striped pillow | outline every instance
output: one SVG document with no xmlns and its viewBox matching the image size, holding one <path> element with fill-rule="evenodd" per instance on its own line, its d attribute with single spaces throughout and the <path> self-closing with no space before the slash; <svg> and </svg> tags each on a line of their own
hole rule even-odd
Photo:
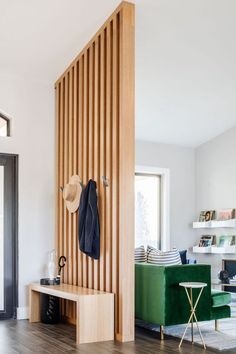
<svg viewBox="0 0 236 354">
<path fill-rule="evenodd" d="M 147 248 L 147 259 L 149 254 L 152 250 L 154 250 L 158 251 L 158 249 L 157 249 L 152 246 L 148 245 Z"/>
<path fill-rule="evenodd" d="M 164 252 L 153 248 L 152 249 L 148 248 L 149 252 L 147 254 L 147 262 L 150 263 L 166 266 L 174 265 L 178 265 L 182 264 L 179 252 L 176 248 L 173 248 L 172 250 Z"/>
<path fill-rule="evenodd" d="M 135 248 L 135 262 L 146 262 L 146 254 L 144 246 L 143 245 L 137 248 Z"/>
</svg>

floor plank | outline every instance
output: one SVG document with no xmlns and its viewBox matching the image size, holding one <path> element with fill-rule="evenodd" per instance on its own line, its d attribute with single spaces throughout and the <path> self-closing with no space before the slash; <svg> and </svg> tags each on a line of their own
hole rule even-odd
<svg viewBox="0 0 236 354">
<path fill-rule="evenodd" d="M 167 337 L 164 342 L 160 341 L 158 334 L 139 328 L 136 329 L 136 341 L 127 343 L 121 343 L 113 341 L 94 344 L 83 344 L 76 347 L 75 340 L 75 327 L 67 324 L 48 325 L 40 323 L 30 323 L 26 320 L 17 321 L 15 320 L 5 320 L 0 322 L 0 354 L 53 354 L 61 354 L 65 353 L 70 354 L 143 354 L 173 354 L 177 353 L 186 354 L 198 354 L 196 353 L 210 354 L 215 352 L 209 350 L 205 350 L 199 346 L 184 342 L 180 351 L 178 347 L 179 341 L 171 337 Z M 224 354 L 236 354 L 232 351 L 224 351 Z M 215 353 L 220 353 L 216 351 Z"/>
</svg>

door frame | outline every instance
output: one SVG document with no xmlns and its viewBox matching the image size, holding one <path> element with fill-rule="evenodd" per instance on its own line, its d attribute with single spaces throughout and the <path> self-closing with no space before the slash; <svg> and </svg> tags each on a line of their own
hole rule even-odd
<svg viewBox="0 0 236 354">
<path fill-rule="evenodd" d="M 13 256 L 13 262 L 12 266 L 13 270 L 13 318 L 17 318 L 18 296 L 18 253 L 19 255 L 18 248 L 18 156 L 17 154 L 1 153 L 0 154 L 0 158 L 11 158 L 13 161 L 13 186 L 14 192 L 13 190 L 14 197 L 12 201 L 13 214 L 12 219 L 13 244 L 12 246 Z"/>
</svg>

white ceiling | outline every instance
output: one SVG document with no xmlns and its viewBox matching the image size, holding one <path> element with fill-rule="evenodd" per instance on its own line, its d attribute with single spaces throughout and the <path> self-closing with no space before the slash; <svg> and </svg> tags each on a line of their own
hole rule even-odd
<svg viewBox="0 0 236 354">
<path fill-rule="evenodd" d="M 195 147 L 230 128 L 236 124 L 236 0 L 136 0 L 136 135 L 138 139 Z M 44 81 L 52 84 L 120 2 L 119 0 L 6 0 L 0 0 L 0 72 L 19 74 L 31 79 Z"/>
</svg>

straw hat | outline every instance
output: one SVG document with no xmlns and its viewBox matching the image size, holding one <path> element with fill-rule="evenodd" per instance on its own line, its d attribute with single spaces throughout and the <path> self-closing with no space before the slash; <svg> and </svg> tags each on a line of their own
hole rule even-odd
<svg viewBox="0 0 236 354">
<path fill-rule="evenodd" d="M 70 179 L 68 185 L 67 183 L 63 189 L 63 198 L 66 204 L 67 209 L 72 213 L 76 211 L 77 210 L 79 206 L 80 196 L 82 188 L 81 187 L 81 183 L 80 179 L 78 175 L 73 175 Z"/>
</svg>

